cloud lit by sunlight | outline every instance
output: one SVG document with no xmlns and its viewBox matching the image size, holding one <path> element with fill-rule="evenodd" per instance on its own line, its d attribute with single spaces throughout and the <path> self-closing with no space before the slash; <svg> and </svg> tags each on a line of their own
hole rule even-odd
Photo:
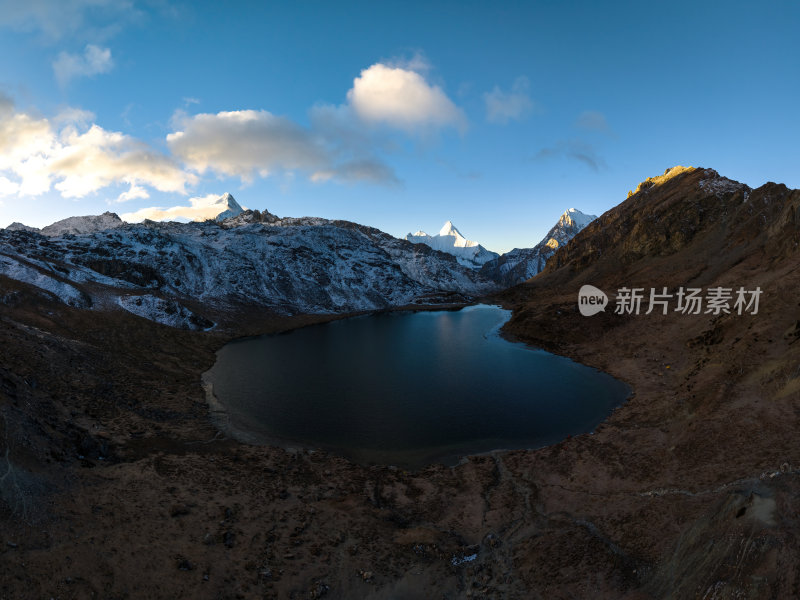
<svg viewBox="0 0 800 600">
<path fill-rule="evenodd" d="M 427 129 L 451 126 L 463 131 L 467 124 L 466 116 L 447 96 L 439 86 L 429 84 L 421 74 L 413 70 L 377 63 L 362 71 L 354 80 L 353 87 L 347 92 L 347 101 L 358 116 L 366 122 L 383 123 L 410 132 Z"/>
<path fill-rule="evenodd" d="M 21 196 L 36 196 L 47 192 L 54 187 L 64 198 L 79 198 L 117 183 L 143 184 L 165 192 L 185 193 L 186 185 L 196 182 L 196 176 L 186 172 L 168 156 L 160 153 L 141 141 L 119 132 L 108 131 L 95 124 L 88 127 L 82 122 L 91 114 L 81 111 L 64 111 L 56 118 L 51 120 L 15 110 L 9 102 L 0 102 L 0 175 L 5 179 L 3 190 L 13 189 Z"/>
<path fill-rule="evenodd" d="M 284 117 L 273 115 L 265 110 L 223 111 L 217 114 L 179 115 L 175 123 L 181 130 L 168 134 L 167 139 L 170 151 L 190 168 L 202 174 L 208 171 L 249 181 L 256 177 L 268 177 L 276 173 L 305 172 L 313 182 L 321 182 L 333 179 L 345 181 L 369 181 L 377 183 L 394 183 L 396 179 L 392 170 L 367 151 L 354 156 L 351 148 L 345 148 L 338 135 L 332 138 L 312 129 L 303 127 Z"/>
<path fill-rule="evenodd" d="M 262 110 L 223 111 L 216 114 L 200 114 L 182 119 L 182 130 L 168 134 L 167 139 L 171 151 L 191 168 L 201 173 L 211 170 L 218 173 L 248 179 L 256 175 L 265 177 L 280 169 L 290 170 L 297 169 L 315 171 L 327 163 L 324 149 L 315 142 L 312 133 L 289 120 Z"/>
<path fill-rule="evenodd" d="M 178 220 L 201 221 L 213 218 L 229 208 L 225 196 L 210 194 L 205 196 L 190 198 L 189 205 L 177 206 L 166 208 L 151 207 L 128 213 L 122 214 L 121 218 L 128 222 L 138 222 L 148 219 L 156 221 L 169 221 Z"/>
</svg>

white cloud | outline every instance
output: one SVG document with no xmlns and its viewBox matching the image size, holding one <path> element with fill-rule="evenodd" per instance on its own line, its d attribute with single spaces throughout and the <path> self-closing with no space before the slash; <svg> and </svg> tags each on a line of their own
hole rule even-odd
<svg viewBox="0 0 800 600">
<path fill-rule="evenodd" d="M 129 222 L 138 222 L 148 219 L 156 221 L 173 220 L 188 220 L 201 221 L 213 218 L 228 209 L 227 200 L 222 196 L 210 194 L 205 196 L 189 198 L 189 206 L 175 206 L 167 208 L 152 207 L 121 215 L 122 220 Z"/>
<path fill-rule="evenodd" d="M 146 199 L 150 197 L 149 192 L 144 188 L 133 183 L 132 183 L 128 191 L 121 193 L 118 197 L 116 201 L 119 203 L 125 202 L 136 199 Z"/>
<path fill-rule="evenodd" d="M 18 193 L 19 189 L 19 184 L 11 181 L 8 178 L 0 176 L 0 197 L 5 196 L 13 195 Z"/>
<path fill-rule="evenodd" d="M 66 86 L 71 80 L 77 77 L 88 77 L 109 72 L 114 66 L 110 48 L 102 48 L 89 43 L 85 48 L 83 55 L 69 53 L 62 51 L 52 65 L 56 79 L 62 87 Z"/>
<path fill-rule="evenodd" d="M 267 177 L 276 173 L 289 173 L 296 170 L 308 173 L 313 182 L 328 180 L 390 182 L 397 181 L 391 169 L 372 156 L 353 155 L 353 149 L 345 146 L 342 135 L 330 136 L 321 132 L 305 128 L 284 117 L 274 115 L 266 111 L 241 110 L 208 114 L 200 114 L 190 117 L 180 113 L 176 120 L 182 130 L 169 134 L 167 139 L 171 152 L 192 169 L 202 174 L 208 171 L 249 180 L 257 176 Z"/>
<path fill-rule="evenodd" d="M 533 110 L 534 104 L 529 96 L 529 82 L 526 77 L 520 76 L 514 81 L 511 91 L 506 92 L 495 86 L 492 91 L 483 95 L 486 107 L 488 121 L 501 124 L 505 124 L 513 120 L 520 120 Z"/>
<path fill-rule="evenodd" d="M 38 195 L 50 189 L 50 176 L 47 170 L 48 157 L 54 152 L 57 146 L 57 139 L 48 120 L 23 113 L 15 112 L 10 102 L 4 101 L 0 107 L 0 174 L 13 175 L 17 181 L 12 182 L 16 187 L 16 192 L 25 195 Z"/>
<path fill-rule="evenodd" d="M 355 78 L 353 86 L 347 93 L 347 102 L 358 117 L 369 123 L 383 123 L 410 132 L 422 131 L 449 126 L 462 130 L 466 127 L 467 121 L 463 112 L 451 101 L 440 87 L 429 84 L 421 74 L 408 68 L 377 63 L 362 71 L 360 76 Z"/>
<path fill-rule="evenodd" d="M 108 131 L 96 125 L 87 126 L 84 122 L 91 115 L 82 111 L 63 111 L 57 119 L 50 120 L 14 110 L 11 104 L 0 99 L 0 175 L 16 187 L 16 193 L 23 196 L 35 196 L 47 192 L 54 186 L 65 197 L 81 197 L 117 183 L 144 184 L 162 191 L 185 193 L 185 185 L 196 182 L 196 176 L 186 172 L 170 158 L 156 151 L 140 141 L 118 132 Z"/>
<path fill-rule="evenodd" d="M 277 170 L 316 170 L 327 163 L 324 150 L 315 141 L 311 133 L 288 119 L 273 115 L 266 111 L 242 110 L 199 115 L 183 118 L 183 131 L 172 133 L 166 137 L 172 152 L 190 167 L 201 173 L 210 170 L 223 174 L 249 179 L 257 174 L 265 178 Z"/>
<path fill-rule="evenodd" d="M 64 108 L 51 119 L 53 125 L 58 126 L 72 125 L 86 128 L 95 120 L 96 115 L 90 111 L 88 111 L 71 107 Z"/>
<path fill-rule="evenodd" d="M 66 197 L 81 197 L 117 182 L 144 183 L 161 191 L 185 193 L 185 184 L 194 181 L 194 177 L 186 174 L 173 160 L 155 151 L 142 142 L 118 132 L 108 131 L 93 124 L 87 132 L 79 133 L 75 128 L 68 128 L 60 135 L 63 145 L 53 154 L 49 169 L 53 176 L 62 180 L 54 186 Z"/>
<path fill-rule="evenodd" d="M 188 115 L 184 109 L 178 109 L 171 120 L 175 131 L 167 136 L 167 143 L 174 156 L 198 173 L 212 172 L 221 175 L 238 177 L 246 181 L 279 173 L 287 175 L 296 171 L 306 174 L 314 183 L 332 180 L 351 182 L 360 181 L 395 184 L 399 182 L 393 171 L 377 157 L 378 153 L 390 151 L 395 147 L 385 128 L 376 128 L 371 125 L 383 124 L 410 134 L 424 134 L 443 127 L 466 128 L 467 120 L 463 113 L 438 86 L 430 84 L 420 72 L 429 70 L 430 66 L 420 54 L 407 61 L 387 64 L 377 63 L 362 71 L 347 94 L 347 102 L 341 105 L 318 104 L 310 109 L 311 127 L 304 127 L 289 119 L 263 110 L 244 110 Z"/>
<path fill-rule="evenodd" d="M 10 100 L 0 94 L 0 174 L 3 190 L 22 196 L 36 196 L 55 189 L 65 198 L 78 198 L 125 183 L 126 191 L 115 190 L 116 202 L 148 198 L 151 189 L 183 194 L 206 173 L 249 180 L 279 174 L 285 177 L 304 176 L 313 181 L 400 183 L 392 169 L 380 157 L 397 149 L 399 141 L 395 128 L 410 134 L 424 134 L 443 127 L 466 128 L 466 116 L 439 87 L 428 82 L 420 72 L 431 68 L 419 55 L 406 63 L 375 64 L 359 73 L 347 95 L 347 102 L 338 106 L 318 105 L 310 109 L 311 125 L 307 127 L 264 110 L 240 110 L 190 115 L 183 109 L 177 110 L 171 122 L 174 131 L 165 138 L 170 152 L 166 154 L 137 139 L 96 125 L 93 113 L 69 108 L 50 119 L 15 109 Z M 60 80 L 65 83 L 73 78 L 103 72 L 113 66 L 110 50 L 88 45 L 83 56 L 63 54 L 53 66 Z M 391 127 L 370 127 L 377 122 Z M 185 98 L 187 104 L 194 104 L 193 98 Z"/>
</svg>

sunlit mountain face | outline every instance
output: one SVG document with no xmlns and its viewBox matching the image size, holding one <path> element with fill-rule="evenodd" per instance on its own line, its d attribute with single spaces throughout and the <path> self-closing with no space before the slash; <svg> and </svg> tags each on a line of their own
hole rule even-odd
<svg viewBox="0 0 800 600">
<path fill-rule="evenodd" d="M 424 244 L 438 250 L 455 256 L 460 264 L 473 268 L 479 268 L 488 261 L 498 257 L 498 254 L 487 250 L 477 242 L 466 239 L 454 225 L 451 221 L 447 221 L 437 235 L 431 236 L 422 231 L 406 235 L 405 239 L 416 244 Z"/>
</svg>

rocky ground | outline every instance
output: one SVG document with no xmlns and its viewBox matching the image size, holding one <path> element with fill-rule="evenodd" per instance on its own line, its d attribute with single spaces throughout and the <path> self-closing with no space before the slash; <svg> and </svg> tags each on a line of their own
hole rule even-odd
<svg viewBox="0 0 800 600">
<path fill-rule="evenodd" d="M 505 334 L 608 371 L 631 384 L 635 395 L 594 432 L 541 450 L 498 453 L 470 458 L 455 468 L 435 466 L 413 473 L 386 467 L 362 467 L 323 453 L 247 446 L 222 437 L 210 421 L 199 377 L 214 361 L 214 351 L 232 337 L 310 324 L 315 317 L 280 318 L 252 308 L 229 322 L 249 322 L 247 330 L 224 325 L 209 333 L 174 330 L 123 312 L 84 311 L 55 302 L 10 279 L 0 279 L 0 598 L 791 598 L 800 596 L 800 445 L 797 441 L 800 389 L 800 306 L 797 244 L 800 239 L 800 196 L 779 186 L 751 190 L 725 184 L 698 170 L 649 184 L 587 228 L 553 258 L 542 275 L 493 299 L 515 309 Z M 759 315 L 614 315 L 611 310 L 587 319 L 577 314 L 577 289 L 588 282 L 610 293 L 622 286 L 762 286 Z"/>
</svg>

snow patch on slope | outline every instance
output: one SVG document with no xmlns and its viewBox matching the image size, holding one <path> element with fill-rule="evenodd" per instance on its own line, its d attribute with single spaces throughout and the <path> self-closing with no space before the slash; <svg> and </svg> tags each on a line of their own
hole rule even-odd
<svg viewBox="0 0 800 600">
<path fill-rule="evenodd" d="M 35 268 L 8 256 L 0 255 L 0 274 L 24 283 L 27 283 L 52 294 L 62 302 L 68 305 L 79 308 L 89 308 L 92 304 L 91 299 L 83 293 L 72 286 L 42 272 Z"/>
<path fill-rule="evenodd" d="M 705 169 L 703 174 L 709 176 L 699 182 L 699 187 L 704 190 L 713 193 L 718 197 L 722 197 L 724 194 L 733 193 L 741 190 L 750 191 L 749 186 L 722 176 L 712 169 Z"/>
<path fill-rule="evenodd" d="M 191 330 L 195 331 L 212 329 L 216 324 L 196 315 L 188 309 L 175 301 L 159 298 L 152 295 L 141 295 L 139 296 L 122 296 L 117 299 L 117 304 L 128 312 L 155 322 L 175 328 Z"/>
<path fill-rule="evenodd" d="M 106 212 L 100 215 L 70 217 L 56 222 L 41 229 L 41 234 L 50 237 L 56 237 L 68 234 L 78 235 L 113 229 L 122 226 L 124 223 L 116 213 Z"/>
<path fill-rule="evenodd" d="M 23 231 L 37 233 L 41 231 L 37 228 L 28 226 L 23 224 L 19 222 L 14 222 L 5 229 L 8 231 Z"/>
</svg>

